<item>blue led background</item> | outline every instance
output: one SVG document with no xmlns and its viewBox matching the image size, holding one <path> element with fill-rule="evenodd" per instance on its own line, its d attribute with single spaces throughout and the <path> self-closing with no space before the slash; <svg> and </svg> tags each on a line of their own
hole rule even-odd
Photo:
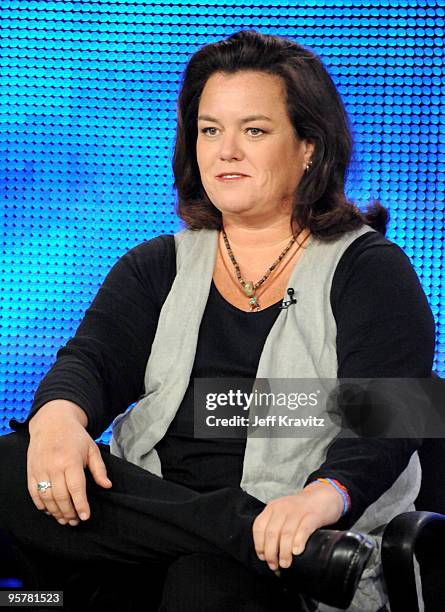
<svg viewBox="0 0 445 612">
<path fill-rule="evenodd" d="M 444 78 L 443 45 L 444 3 L 379 0 L 377 8 L 370 0 L 304 0 L 296 7 L 286 3 L 176 2 L 60 2 L 0 0 L 0 21 L 2 29 L 0 124 L 1 237 L 0 356 L 0 433 L 7 433 L 9 418 L 26 418 L 36 386 L 55 359 L 56 351 L 71 337 L 104 277 L 119 256 L 133 246 L 160 233 L 170 233 L 180 228 L 173 211 L 171 158 L 175 128 L 175 108 L 180 76 L 190 55 L 202 45 L 222 38 L 240 29 L 252 27 L 264 33 L 287 35 L 316 51 L 326 63 L 343 97 L 354 127 L 355 153 L 347 194 L 361 205 L 376 197 L 390 208 L 391 220 L 388 237 L 398 243 L 410 257 L 421 280 L 437 322 L 436 372 L 445 376 L 444 248 L 444 96 L 440 88 Z"/>
</svg>

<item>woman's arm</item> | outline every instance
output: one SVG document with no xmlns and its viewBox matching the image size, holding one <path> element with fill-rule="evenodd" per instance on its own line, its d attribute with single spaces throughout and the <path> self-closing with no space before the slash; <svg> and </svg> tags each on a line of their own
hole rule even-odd
<svg viewBox="0 0 445 612">
<path fill-rule="evenodd" d="M 57 354 L 57 360 L 38 386 L 30 412 L 24 424 L 12 419 L 9 425 L 15 429 L 27 427 L 30 420 L 40 408 L 53 400 L 62 399 L 74 403 L 83 410 L 88 420 L 87 431 L 94 438 L 99 437 L 117 415 L 125 411 L 144 392 L 144 373 L 157 325 L 160 309 L 169 290 L 176 271 L 174 236 L 161 236 L 136 246 L 119 259 L 108 274 L 78 328 L 75 335 Z"/>
<path fill-rule="evenodd" d="M 338 378 L 422 378 L 431 376 L 434 348 L 434 321 L 425 296 L 415 273 L 408 259 L 399 248 L 375 232 L 358 238 L 344 254 L 337 268 L 332 285 L 331 302 L 337 325 Z M 392 485 L 407 465 L 412 454 L 420 446 L 420 439 L 339 438 L 330 443 L 324 463 L 308 477 L 304 488 L 293 495 L 270 501 L 253 523 L 253 535 L 258 556 L 268 562 L 271 569 L 290 566 L 292 554 L 300 554 L 304 549 L 308 538 L 316 529 L 325 526 L 346 529 L 353 525 L 368 507 Z M 350 511 L 342 517 L 343 505 L 342 495 L 330 484 L 316 482 L 318 478 L 333 478 L 346 487 L 351 501 Z"/>
<path fill-rule="evenodd" d="M 332 285 L 331 302 L 337 325 L 338 378 L 430 378 L 434 354 L 434 319 L 416 274 L 403 251 L 378 233 L 371 233 L 358 238 L 344 254 L 337 268 Z M 329 446 L 325 462 L 307 478 L 307 484 L 321 477 L 335 478 L 347 487 L 351 500 L 351 510 L 338 524 L 338 528 L 347 528 L 354 524 L 369 505 L 389 489 L 407 465 L 412 454 L 421 445 L 420 432 L 418 437 L 393 439 L 375 438 L 338 438 Z"/>
</svg>

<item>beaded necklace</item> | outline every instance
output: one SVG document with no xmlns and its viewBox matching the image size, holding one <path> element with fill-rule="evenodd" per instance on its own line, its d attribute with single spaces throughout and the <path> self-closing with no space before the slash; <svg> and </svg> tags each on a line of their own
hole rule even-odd
<svg viewBox="0 0 445 612">
<path fill-rule="evenodd" d="M 253 281 L 246 281 L 242 278 L 239 266 L 232 251 L 227 235 L 223 227 L 222 232 L 224 243 L 230 259 L 235 269 L 237 278 L 244 292 L 249 299 L 250 312 L 256 312 L 260 310 L 260 306 L 256 292 L 258 288 L 262 286 L 269 277 L 272 272 L 279 264 L 288 252 L 297 239 L 301 232 L 296 236 L 293 236 L 291 240 L 273 263 L 267 270 L 263 277 L 258 281 L 254 283 Z M 298 245 L 297 252 L 304 243 L 304 241 Z"/>
</svg>

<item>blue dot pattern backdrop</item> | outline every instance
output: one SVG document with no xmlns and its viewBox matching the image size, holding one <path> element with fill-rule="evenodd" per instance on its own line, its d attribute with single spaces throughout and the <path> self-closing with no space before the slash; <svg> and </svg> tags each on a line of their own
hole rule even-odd
<svg viewBox="0 0 445 612">
<path fill-rule="evenodd" d="M 73 335 L 85 311 L 110 268 L 129 248 L 156 235 L 175 232 L 180 227 L 174 213 L 171 161 L 175 131 L 176 105 L 180 76 L 190 55 L 203 45 L 251 26 L 263 33 L 286 35 L 314 50 L 322 57 L 343 97 L 354 129 L 355 151 L 347 189 L 349 197 L 362 206 L 376 197 L 390 209 L 391 219 L 388 236 L 405 250 L 419 275 L 437 323 L 436 372 L 445 375 L 445 313 L 439 309 L 444 302 L 444 94 L 441 88 L 444 77 L 443 48 L 444 2 L 423 1 L 326 0 L 270 3 L 193 0 L 189 2 L 99 1 L 61 1 L 1 0 L 0 20 L 2 31 L 0 125 L 1 169 L 1 271 L 0 434 L 9 433 L 8 421 L 13 415 L 22 421 L 28 413 L 37 385 L 56 358 L 56 353 Z M 109 429 L 100 439 L 109 442 Z"/>
</svg>

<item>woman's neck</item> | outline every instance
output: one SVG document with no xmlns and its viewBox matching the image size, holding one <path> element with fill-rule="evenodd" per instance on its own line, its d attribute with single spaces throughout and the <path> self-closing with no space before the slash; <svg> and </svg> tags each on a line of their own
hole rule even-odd
<svg viewBox="0 0 445 612">
<path fill-rule="evenodd" d="M 292 237 L 291 216 L 286 216 L 275 218 L 266 222 L 265 220 L 243 219 L 225 218 L 223 215 L 223 225 L 230 242 L 234 246 L 244 248 L 258 247 L 263 248 L 273 247 L 284 242 Z"/>
</svg>

